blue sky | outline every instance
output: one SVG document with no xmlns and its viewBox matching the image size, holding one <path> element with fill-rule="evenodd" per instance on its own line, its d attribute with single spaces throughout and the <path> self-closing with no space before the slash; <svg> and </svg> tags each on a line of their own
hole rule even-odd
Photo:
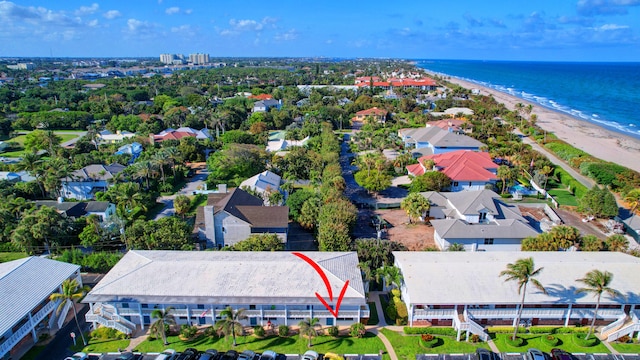
<svg viewBox="0 0 640 360">
<path fill-rule="evenodd" d="M 640 61 L 640 0 L 509 0 L 371 1 L 329 0 L 305 2 L 284 0 L 268 1 L 111 0 L 83 1 L 34 1 L 0 1 L 0 56 L 113 57 L 157 56 L 161 53 L 208 53 L 212 56 L 343 57 L 509 60 L 592 61 Z"/>
</svg>

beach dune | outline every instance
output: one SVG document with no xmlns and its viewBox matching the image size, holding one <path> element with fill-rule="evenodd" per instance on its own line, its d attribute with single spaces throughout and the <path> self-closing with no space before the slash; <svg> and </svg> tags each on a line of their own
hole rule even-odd
<svg viewBox="0 0 640 360">
<path fill-rule="evenodd" d="M 478 89 L 481 95 L 492 95 L 498 102 L 503 103 L 509 110 L 514 110 L 517 103 L 534 106 L 532 113 L 538 116 L 537 124 L 541 129 L 554 134 L 560 139 L 584 151 L 597 158 L 619 164 L 640 173 L 640 140 L 617 132 L 612 131 L 586 121 L 575 118 L 571 116 L 496 90 L 450 76 L 447 80 L 468 89 Z"/>
</svg>

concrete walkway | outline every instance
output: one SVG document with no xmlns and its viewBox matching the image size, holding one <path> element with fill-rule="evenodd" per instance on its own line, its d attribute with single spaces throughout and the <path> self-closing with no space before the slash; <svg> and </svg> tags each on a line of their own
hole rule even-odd
<svg viewBox="0 0 640 360">
<path fill-rule="evenodd" d="M 126 351 L 131 351 L 135 350 L 137 346 L 143 342 L 148 338 L 149 334 L 147 330 L 143 330 L 139 328 L 138 328 L 134 334 L 133 334 L 129 345 L 126 349 Z"/>
<path fill-rule="evenodd" d="M 391 360 L 399 360 L 392 345 L 386 337 L 386 336 L 379 331 L 381 329 L 388 326 L 385 319 L 383 309 L 380 300 L 380 296 L 381 292 L 374 291 L 369 293 L 369 301 L 373 301 L 375 303 L 376 309 L 378 316 L 379 321 L 377 325 L 366 326 L 367 331 L 372 333 L 379 337 L 382 342 L 385 346 L 387 354 L 389 354 Z"/>
</svg>

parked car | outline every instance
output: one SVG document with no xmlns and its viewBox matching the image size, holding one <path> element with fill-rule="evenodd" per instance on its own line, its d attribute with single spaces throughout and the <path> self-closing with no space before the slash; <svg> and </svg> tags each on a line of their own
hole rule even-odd
<svg viewBox="0 0 640 360">
<path fill-rule="evenodd" d="M 318 360 L 319 356 L 319 354 L 315 351 L 311 350 L 307 350 L 303 355 L 301 359 L 302 360 Z"/>
<path fill-rule="evenodd" d="M 276 360 L 278 356 L 279 355 L 275 352 L 271 350 L 265 350 L 262 354 L 260 358 L 260 360 Z"/>
<path fill-rule="evenodd" d="M 166 349 L 158 355 L 157 356 L 155 359 L 156 360 L 174 360 L 176 356 L 176 350 L 172 349 Z"/>
<path fill-rule="evenodd" d="M 238 357 L 238 352 L 234 350 L 229 350 L 219 359 L 222 360 L 236 360 Z"/>
<path fill-rule="evenodd" d="M 246 350 L 244 351 L 238 355 L 238 360 L 254 360 L 255 356 L 256 358 L 256 354 L 254 351 L 248 350 Z"/>
<path fill-rule="evenodd" d="M 86 360 L 88 356 L 86 353 L 82 352 L 78 352 L 69 357 L 66 357 L 65 360 Z"/>
<path fill-rule="evenodd" d="M 217 350 L 213 349 L 207 349 L 209 350 L 205 350 L 205 352 L 201 353 L 201 354 L 198 360 L 216 360 L 219 356 L 219 354 Z"/>
<path fill-rule="evenodd" d="M 551 353 L 553 360 L 572 360 L 573 358 L 571 354 L 561 349 L 559 349 L 555 348 L 551 350 Z"/>
<path fill-rule="evenodd" d="M 330 360 L 344 360 L 344 357 L 335 353 L 329 352 L 325 354 L 324 353 L 323 359 Z"/>
<path fill-rule="evenodd" d="M 498 359 L 497 355 L 493 352 L 483 348 L 477 348 L 476 353 L 478 360 L 498 360 Z"/>
<path fill-rule="evenodd" d="M 124 352 L 122 353 L 116 357 L 116 360 L 133 360 L 135 359 L 135 355 L 131 352 Z"/>
<path fill-rule="evenodd" d="M 195 360 L 198 358 L 198 354 L 199 354 L 198 350 L 193 348 L 187 348 L 175 359 L 178 360 Z"/>
<path fill-rule="evenodd" d="M 546 360 L 546 358 L 545 354 L 541 351 L 537 349 L 533 348 L 529 348 L 527 351 L 526 356 L 527 360 Z"/>
</svg>

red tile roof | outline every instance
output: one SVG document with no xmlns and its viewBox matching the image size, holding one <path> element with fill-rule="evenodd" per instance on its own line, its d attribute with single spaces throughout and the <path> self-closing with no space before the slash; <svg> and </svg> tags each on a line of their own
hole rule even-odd
<svg viewBox="0 0 640 360">
<path fill-rule="evenodd" d="M 386 116 L 388 112 L 386 110 L 377 108 L 378 107 L 374 107 L 369 109 L 368 109 L 357 112 L 356 115 L 368 116 L 369 115 Z"/>
<path fill-rule="evenodd" d="M 268 100 L 273 98 L 273 96 L 269 94 L 260 94 L 258 95 L 251 95 L 247 98 L 251 99 L 264 100 Z"/>
<path fill-rule="evenodd" d="M 498 179 L 496 175 L 488 170 L 492 169 L 495 171 L 498 166 L 491 159 L 490 155 L 486 152 L 480 152 L 460 150 L 443 154 L 429 155 L 419 158 L 419 164 L 410 165 L 406 167 L 410 174 L 416 176 L 424 174 L 425 170 L 421 164 L 426 160 L 433 160 L 436 167 L 453 181 L 490 181 Z"/>
</svg>

